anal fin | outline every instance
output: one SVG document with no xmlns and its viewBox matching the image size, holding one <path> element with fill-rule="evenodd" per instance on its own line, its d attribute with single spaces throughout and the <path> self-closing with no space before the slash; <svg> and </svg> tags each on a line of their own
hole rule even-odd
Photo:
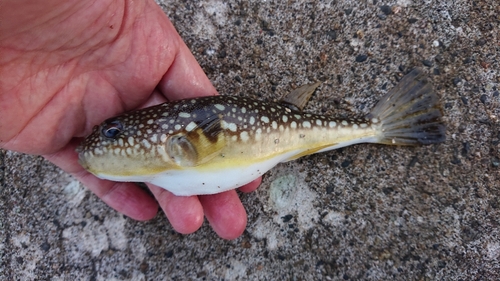
<svg viewBox="0 0 500 281">
<path fill-rule="evenodd" d="M 295 160 L 304 156 L 316 153 L 328 147 L 334 146 L 336 144 L 327 144 L 329 145 L 325 145 L 309 149 L 307 149 L 300 153 L 292 156 L 284 161 L 285 162 Z"/>
</svg>

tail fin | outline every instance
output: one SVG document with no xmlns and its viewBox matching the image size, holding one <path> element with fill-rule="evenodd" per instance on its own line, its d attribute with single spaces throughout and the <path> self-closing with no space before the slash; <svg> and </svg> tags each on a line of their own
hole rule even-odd
<svg viewBox="0 0 500 281">
<path fill-rule="evenodd" d="M 431 144 L 445 141 L 445 127 L 441 120 L 442 114 L 438 102 L 438 98 L 421 69 L 416 68 L 404 77 L 395 88 L 382 98 L 367 116 L 368 120 L 379 121 L 381 126 L 381 134 L 378 143 L 397 145 L 408 145 Z"/>
</svg>

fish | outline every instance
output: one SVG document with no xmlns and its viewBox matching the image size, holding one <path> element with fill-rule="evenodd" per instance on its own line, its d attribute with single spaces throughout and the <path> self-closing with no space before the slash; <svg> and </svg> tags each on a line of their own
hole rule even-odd
<svg viewBox="0 0 500 281">
<path fill-rule="evenodd" d="M 304 107 L 319 83 L 300 87 L 286 96 L 278 103 L 266 102 L 245 97 L 225 96 L 211 96 L 179 100 L 129 112 L 106 120 L 93 128 L 93 132 L 77 147 L 79 162 L 89 172 L 102 179 L 124 182 L 146 182 L 154 184 L 179 196 L 214 194 L 237 188 L 246 184 L 261 176 L 279 163 L 293 160 L 304 156 L 362 143 L 370 143 L 403 146 L 428 145 L 445 141 L 445 130 L 438 96 L 422 70 L 417 67 L 401 79 L 399 83 L 378 101 L 368 115 L 357 118 L 345 119 L 302 112 Z"/>
</svg>

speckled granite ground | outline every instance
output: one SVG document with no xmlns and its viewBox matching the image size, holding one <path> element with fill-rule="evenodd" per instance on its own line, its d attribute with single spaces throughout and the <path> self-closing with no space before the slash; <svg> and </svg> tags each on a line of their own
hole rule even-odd
<svg viewBox="0 0 500 281">
<path fill-rule="evenodd" d="M 280 5 L 269 1 L 169 1 L 161 4 L 221 94 L 248 96 L 265 100 L 275 100 L 298 85 L 317 80 L 326 80 L 313 97 L 306 111 L 344 116 L 366 113 L 379 97 L 394 85 L 404 71 L 420 65 L 428 72 L 442 100 L 447 127 L 448 140 L 445 144 L 413 148 L 384 147 L 375 145 L 358 145 L 280 165 L 267 174 L 258 192 L 240 195 L 249 213 L 248 230 L 236 241 L 225 241 L 218 238 L 206 224 L 195 234 L 183 236 L 175 233 L 162 214 L 146 223 L 135 222 L 114 212 L 70 177 L 40 158 L 0 150 L 0 280 L 248 280 L 316 280 L 494 280 L 500 278 L 500 125 L 499 69 L 500 33 L 500 4 L 497 0 L 481 1 L 452 0 L 442 1 L 289 1 Z"/>
</svg>

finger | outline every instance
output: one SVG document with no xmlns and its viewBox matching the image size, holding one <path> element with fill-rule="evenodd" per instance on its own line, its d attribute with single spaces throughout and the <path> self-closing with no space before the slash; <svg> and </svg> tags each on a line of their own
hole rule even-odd
<svg viewBox="0 0 500 281">
<path fill-rule="evenodd" d="M 157 105 L 163 103 L 167 102 L 167 100 L 166 98 L 159 90 L 155 89 L 150 96 L 146 102 L 145 102 L 138 107 L 138 109 L 140 109 Z"/>
<path fill-rule="evenodd" d="M 108 205 L 117 211 L 133 219 L 142 221 L 152 219 L 157 213 L 158 209 L 158 205 L 154 199 L 146 192 L 133 183 L 121 183 L 100 179 L 89 173 L 80 166 L 77 161 L 78 156 L 75 150 L 77 143 L 73 142 L 57 153 L 49 155 L 43 155 L 46 159 L 53 163 L 72 175 L 81 182 L 91 191 L 95 194 Z"/>
<path fill-rule="evenodd" d="M 112 208 L 121 213 L 133 219 L 141 221 L 149 220 L 155 217 L 158 211 L 158 204 L 150 195 L 133 183 L 123 182 L 115 182 L 106 180 L 102 180 L 87 172 L 83 172 L 82 175 L 75 175 L 75 177 L 104 202 Z"/>
<path fill-rule="evenodd" d="M 178 232 L 184 234 L 189 234 L 194 232 L 200 228 L 203 222 L 204 214 L 203 209 L 197 196 L 176 196 L 170 192 L 157 186 L 147 183 L 148 186 L 160 205 L 174 229 Z"/>
<path fill-rule="evenodd" d="M 163 94 L 170 100 L 175 100 L 198 97 L 202 96 L 217 95 L 217 92 L 196 60 L 188 48 L 182 40 L 179 40 L 179 49 L 170 67 L 159 83 L 158 87 Z"/>
<path fill-rule="evenodd" d="M 247 214 L 235 190 L 234 190 L 212 195 L 207 195 L 199 196 L 199 199 L 203 207 L 207 219 L 214 230 L 219 236 L 225 239 L 235 239 L 243 233 L 247 223 Z"/>
<path fill-rule="evenodd" d="M 241 192 L 243 192 L 247 193 L 255 191 L 258 188 L 262 181 L 262 177 L 260 177 L 243 186 L 238 188 Z"/>
</svg>

